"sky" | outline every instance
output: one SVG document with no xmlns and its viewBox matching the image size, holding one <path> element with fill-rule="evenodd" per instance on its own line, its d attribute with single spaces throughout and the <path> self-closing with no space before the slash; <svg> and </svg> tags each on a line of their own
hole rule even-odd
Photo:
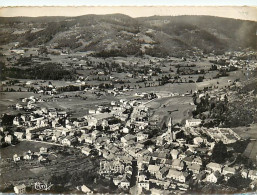
<svg viewBox="0 0 257 195">
<path fill-rule="evenodd" d="M 47 16 L 77 16 L 91 14 L 98 14 L 98 15 L 118 13 L 124 14 L 133 17 L 144 17 L 156 15 L 165 16 L 190 15 L 206 15 L 231 18 L 247 20 L 257 21 L 257 0 L 211 0 L 139 0 L 0 0 L 0 16 L 5 17 L 26 16 L 30 17 Z M 26 7 L 15 7 L 17 6 L 28 6 Z M 74 7 L 68 7 L 72 5 Z M 34 7 L 27 7 L 32 6 Z M 41 7 L 46 6 L 48 7 Z"/>
<path fill-rule="evenodd" d="M 225 6 L 227 5 L 232 6 L 245 6 L 243 5 L 252 6 L 257 6 L 257 1 L 255 0 L 1 0 L 0 2 L 0 6 L 68 6 L 72 5 L 79 6 L 85 5 L 90 6 L 100 6 L 98 5 L 107 6 L 143 6 L 145 5 L 150 6 L 159 5 L 180 6 L 186 5 L 191 6 L 195 6 L 199 5 L 210 6 L 214 5 Z"/>
</svg>

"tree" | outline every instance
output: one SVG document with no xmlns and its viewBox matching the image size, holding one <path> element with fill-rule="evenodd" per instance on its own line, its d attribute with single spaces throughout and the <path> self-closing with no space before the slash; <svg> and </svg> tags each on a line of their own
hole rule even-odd
<svg viewBox="0 0 257 195">
<path fill-rule="evenodd" d="M 242 190 L 244 188 L 248 187 L 251 181 L 252 180 L 244 178 L 240 175 L 242 174 L 238 174 L 231 176 L 227 182 L 227 185 L 233 187 L 233 188 L 237 188 L 238 190 Z"/>
<path fill-rule="evenodd" d="M 199 76 L 197 80 L 195 81 L 198 82 L 202 82 L 204 80 L 204 76 Z"/>
<path fill-rule="evenodd" d="M 16 117 L 13 115 L 4 114 L 4 116 L 2 118 L 2 125 L 9 126 L 7 125 L 12 125 L 13 123 L 13 119 Z"/>
<path fill-rule="evenodd" d="M 227 157 L 228 157 L 227 148 L 225 144 L 224 145 L 222 141 L 218 141 L 220 142 L 216 143 L 213 149 L 212 156 L 213 161 L 217 163 L 224 163 Z"/>
</svg>

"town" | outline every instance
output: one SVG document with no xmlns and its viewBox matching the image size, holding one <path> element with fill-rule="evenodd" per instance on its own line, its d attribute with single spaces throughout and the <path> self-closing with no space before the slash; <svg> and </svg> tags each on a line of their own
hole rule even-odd
<svg viewBox="0 0 257 195">
<path fill-rule="evenodd" d="M 1 113 L 0 139 L 1 143 L 0 175 L 1 193 L 39 193 L 34 185 L 41 183 L 45 186 L 51 186 L 46 193 L 77 193 L 174 194 L 197 193 L 243 193 L 257 190 L 257 137 L 256 130 L 257 124 L 256 51 L 249 49 L 230 51 L 219 53 L 212 52 L 207 53 L 200 49 L 195 49 L 190 54 L 185 51 L 185 56 L 151 56 L 144 51 L 153 44 L 150 34 L 156 31 L 148 28 L 145 35 L 139 34 L 135 35 L 143 46 L 140 55 L 110 56 L 110 52 L 95 53 L 72 50 L 54 43 L 37 47 L 25 47 L 19 41 L 7 43 L 1 48 L 2 70 L 0 98 Z M 124 35 L 131 36 L 128 32 L 120 31 Z M 18 30 L 13 34 L 24 34 Z M 35 32 L 43 30 L 34 28 Z"/>
</svg>

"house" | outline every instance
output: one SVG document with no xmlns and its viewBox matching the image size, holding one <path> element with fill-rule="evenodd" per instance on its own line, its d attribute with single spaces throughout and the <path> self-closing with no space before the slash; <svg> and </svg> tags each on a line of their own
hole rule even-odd
<svg viewBox="0 0 257 195">
<path fill-rule="evenodd" d="M 89 156 L 91 151 L 91 149 L 87 147 L 83 147 L 81 150 L 81 152 L 87 156 Z"/>
<path fill-rule="evenodd" d="M 148 155 L 144 155 L 139 157 L 138 158 L 138 168 L 141 169 L 143 168 L 143 164 L 149 164 L 149 163 L 152 158 L 152 157 Z"/>
<path fill-rule="evenodd" d="M 253 180 L 257 179 L 257 171 L 255 170 L 250 170 L 248 174 L 248 179 L 249 177 L 252 181 Z"/>
<path fill-rule="evenodd" d="M 156 145 L 158 146 L 162 146 L 164 143 L 164 137 L 162 136 L 158 136 L 156 139 Z"/>
<path fill-rule="evenodd" d="M 87 119 L 88 125 L 89 127 L 96 126 L 102 124 L 103 120 L 107 120 L 113 117 L 110 113 L 101 113 L 97 114 L 91 115 L 84 117 Z"/>
<path fill-rule="evenodd" d="M 24 137 L 24 132 L 14 132 L 14 136 L 16 136 L 18 140 L 22 140 Z"/>
<path fill-rule="evenodd" d="M 27 133 L 26 136 L 27 141 L 28 140 L 32 140 L 35 136 L 31 133 Z"/>
<path fill-rule="evenodd" d="M 149 165 L 148 168 L 149 174 L 150 172 L 153 176 L 154 175 L 159 171 L 160 167 L 156 165 Z"/>
<path fill-rule="evenodd" d="M 166 189 L 171 185 L 171 181 L 167 180 L 163 180 L 153 179 L 149 179 L 150 182 L 162 187 L 165 189 Z"/>
<path fill-rule="evenodd" d="M 186 122 L 185 127 L 195 127 L 200 125 L 201 123 L 201 119 L 190 119 L 186 120 Z"/>
<path fill-rule="evenodd" d="M 195 157 L 197 158 L 194 158 L 192 162 L 193 164 L 197 164 L 201 166 L 202 164 L 202 159 L 199 157 Z"/>
<path fill-rule="evenodd" d="M 13 120 L 13 125 L 16 125 L 17 126 L 21 124 L 21 119 L 19 117 L 15 117 Z"/>
<path fill-rule="evenodd" d="M 126 127 L 125 127 L 122 129 L 123 133 L 129 133 L 129 129 Z"/>
<path fill-rule="evenodd" d="M 104 150 L 98 149 L 101 150 L 102 154 L 105 159 L 110 160 L 114 159 L 115 155 L 114 157 L 114 154 L 104 149 L 102 149 Z"/>
<path fill-rule="evenodd" d="M 52 111 L 50 112 L 49 113 L 49 117 L 53 118 L 57 118 L 57 112 L 56 111 Z"/>
<path fill-rule="evenodd" d="M 130 145 L 128 144 L 131 140 L 132 141 L 134 142 L 136 138 L 134 135 L 128 134 L 129 135 L 125 135 L 125 136 L 121 138 L 121 142 L 125 145 Z"/>
<path fill-rule="evenodd" d="M 253 180 L 250 184 L 251 185 L 249 185 L 252 190 L 256 190 L 257 188 L 257 179 Z"/>
<path fill-rule="evenodd" d="M 208 168 L 212 170 L 212 172 L 219 171 L 221 174 L 222 166 L 223 165 L 219 165 L 221 164 L 210 162 L 212 163 L 207 164 L 206 167 L 207 168 Z"/>
<path fill-rule="evenodd" d="M 5 142 L 9 144 L 11 144 L 11 143 L 13 140 L 13 136 L 12 135 L 8 135 L 6 136 L 5 137 Z"/>
<path fill-rule="evenodd" d="M 137 142 L 144 140 L 146 140 L 148 138 L 148 134 L 142 133 L 141 132 L 136 135 L 137 137 Z"/>
<path fill-rule="evenodd" d="M 168 173 L 169 169 L 170 168 L 163 166 L 165 167 L 163 167 L 158 171 L 157 172 L 155 175 L 157 179 L 164 179 Z"/>
<path fill-rule="evenodd" d="M 206 181 L 212 183 L 216 183 L 221 179 L 221 175 L 219 171 L 216 171 L 210 174 L 206 177 Z"/>
<path fill-rule="evenodd" d="M 174 161 L 170 159 L 166 159 L 165 163 L 165 167 L 166 166 L 170 168 L 172 167 L 172 162 Z"/>
<path fill-rule="evenodd" d="M 231 174 L 235 174 L 236 171 L 235 168 L 231 167 L 227 167 L 227 166 L 223 168 L 222 173 L 224 175 Z"/>
<path fill-rule="evenodd" d="M 181 153 L 179 154 L 177 159 L 182 160 L 186 157 L 188 156 L 183 152 L 184 153 Z"/>
<path fill-rule="evenodd" d="M 178 159 L 174 159 L 172 162 L 172 163 L 171 167 L 180 171 L 183 170 L 185 165 L 184 162 Z"/>
<path fill-rule="evenodd" d="M 52 137 L 52 141 L 57 142 L 59 138 L 61 135 L 58 133 L 54 133 L 54 135 Z"/>
<path fill-rule="evenodd" d="M 14 188 L 14 192 L 17 194 L 22 194 L 26 193 L 26 187 L 23 183 L 22 185 L 15 186 Z"/>
<path fill-rule="evenodd" d="M 91 135 L 87 135 L 84 137 L 85 143 L 87 143 L 92 144 L 94 139 L 93 138 Z"/>
<path fill-rule="evenodd" d="M 65 111 L 60 111 L 62 112 L 57 112 L 57 116 L 63 118 L 67 116 L 67 112 Z"/>
<path fill-rule="evenodd" d="M 46 135 L 42 135 L 44 134 L 40 135 L 39 135 L 38 139 L 39 137 L 39 140 L 44 141 L 46 139 Z"/>
<path fill-rule="evenodd" d="M 24 155 L 23 158 L 25 160 L 32 160 L 32 156 L 31 153 L 28 153 Z"/>
<path fill-rule="evenodd" d="M 196 145 L 199 145 L 203 143 L 204 143 L 204 139 L 200 137 L 196 137 L 193 139 L 193 143 Z"/>
<path fill-rule="evenodd" d="M 89 127 L 97 126 L 97 121 L 98 123 L 97 119 L 91 116 L 87 116 L 89 117 L 86 117 L 87 121 Z"/>
<path fill-rule="evenodd" d="M 248 176 L 248 170 L 246 169 L 242 169 L 241 171 L 241 175 L 243 178 L 247 178 Z"/>
<path fill-rule="evenodd" d="M 179 154 L 179 151 L 174 149 L 172 149 L 170 153 L 172 157 L 172 159 L 177 159 Z"/>
<path fill-rule="evenodd" d="M 41 147 L 40 150 L 41 155 L 43 153 L 47 153 L 48 149 L 44 147 Z"/>
<path fill-rule="evenodd" d="M 143 182 L 138 182 L 138 186 L 143 188 L 147 190 L 151 189 L 150 188 L 150 186 L 149 181 L 145 181 Z"/>
<path fill-rule="evenodd" d="M 14 154 L 13 157 L 14 162 L 20 161 L 21 160 L 19 156 L 16 154 Z"/>
<path fill-rule="evenodd" d="M 186 163 L 187 166 L 192 164 L 193 160 L 191 157 L 186 157 L 182 160 Z"/>
<path fill-rule="evenodd" d="M 92 189 L 91 191 L 86 185 L 82 185 L 81 187 L 81 191 L 86 194 L 91 193 L 92 193 Z"/>
<path fill-rule="evenodd" d="M 42 156 L 39 156 L 38 159 L 39 162 L 46 162 L 48 160 Z"/>
<path fill-rule="evenodd" d="M 82 134 L 79 138 L 78 136 L 78 142 L 80 143 L 84 143 L 85 141 L 86 134 Z"/>
<path fill-rule="evenodd" d="M 147 176 L 142 172 L 140 170 L 137 177 L 138 181 L 139 182 L 143 182 L 147 180 Z"/>
<path fill-rule="evenodd" d="M 201 169 L 201 166 L 197 164 L 189 164 L 187 168 L 195 174 L 199 174 Z"/>
<path fill-rule="evenodd" d="M 95 130 L 91 133 L 92 137 L 92 138 L 96 139 L 98 137 L 103 133 L 99 132 L 101 131 Z"/>
<path fill-rule="evenodd" d="M 77 141 L 77 138 L 76 137 L 68 136 L 62 140 L 62 145 L 70 146 L 74 145 Z"/>
<path fill-rule="evenodd" d="M 180 171 L 174 170 L 175 169 L 170 169 L 166 177 L 170 179 L 173 179 L 178 181 L 182 183 L 186 182 L 188 178 L 189 174 L 188 176 L 188 173 Z"/>
</svg>

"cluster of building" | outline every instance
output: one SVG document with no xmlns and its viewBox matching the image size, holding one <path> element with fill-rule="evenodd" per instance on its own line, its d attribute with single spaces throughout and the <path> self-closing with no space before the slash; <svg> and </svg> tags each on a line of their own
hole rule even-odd
<svg viewBox="0 0 257 195">
<path fill-rule="evenodd" d="M 107 179 L 113 182 L 114 185 L 123 190 L 127 191 L 135 189 L 148 192 L 163 194 L 170 191 L 184 192 L 190 188 L 190 181 L 194 181 L 208 183 L 218 183 L 222 181 L 226 181 L 234 175 L 240 173 L 243 177 L 256 181 L 257 177 L 255 170 L 248 170 L 241 167 L 228 164 L 220 164 L 210 161 L 213 149 L 216 142 L 221 141 L 225 144 L 229 144 L 240 140 L 240 137 L 229 128 L 214 128 L 208 129 L 199 127 L 202 121 L 199 119 L 187 119 L 184 127 L 176 126 L 172 124 L 172 119 L 166 120 L 167 131 L 152 136 L 151 130 L 149 109 L 146 104 L 135 100 L 128 100 L 122 99 L 118 102 L 113 101 L 109 106 L 99 106 L 95 109 L 90 109 L 87 115 L 75 120 L 69 117 L 67 112 L 54 109 L 38 108 L 31 109 L 31 114 L 22 114 L 15 117 L 13 121 L 14 125 L 25 128 L 25 131 L 18 132 L 14 132 L 14 136 L 21 140 L 25 139 L 32 141 L 50 142 L 59 145 L 80 148 L 81 152 L 86 156 L 96 156 L 101 158 L 99 170 L 98 174 Z M 14 155 L 12 159 L 16 162 L 22 159 L 29 160 L 36 156 L 40 162 L 48 159 L 44 158 L 45 149 L 41 148 L 39 154 L 28 152 L 22 156 Z M 193 137 L 193 142 L 189 143 L 187 139 L 189 135 Z M 212 138 L 213 141 L 209 141 L 206 137 L 202 136 L 203 133 Z M 5 137 L 6 141 L 12 140 L 12 134 Z"/>
<path fill-rule="evenodd" d="M 18 162 L 24 160 L 37 160 L 39 162 L 47 162 L 48 160 L 48 149 L 44 147 L 41 147 L 39 150 L 39 152 L 33 152 L 29 150 L 30 151 L 25 152 L 21 155 L 15 154 L 13 156 L 13 160 L 14 162 Z"/>
</svg>

